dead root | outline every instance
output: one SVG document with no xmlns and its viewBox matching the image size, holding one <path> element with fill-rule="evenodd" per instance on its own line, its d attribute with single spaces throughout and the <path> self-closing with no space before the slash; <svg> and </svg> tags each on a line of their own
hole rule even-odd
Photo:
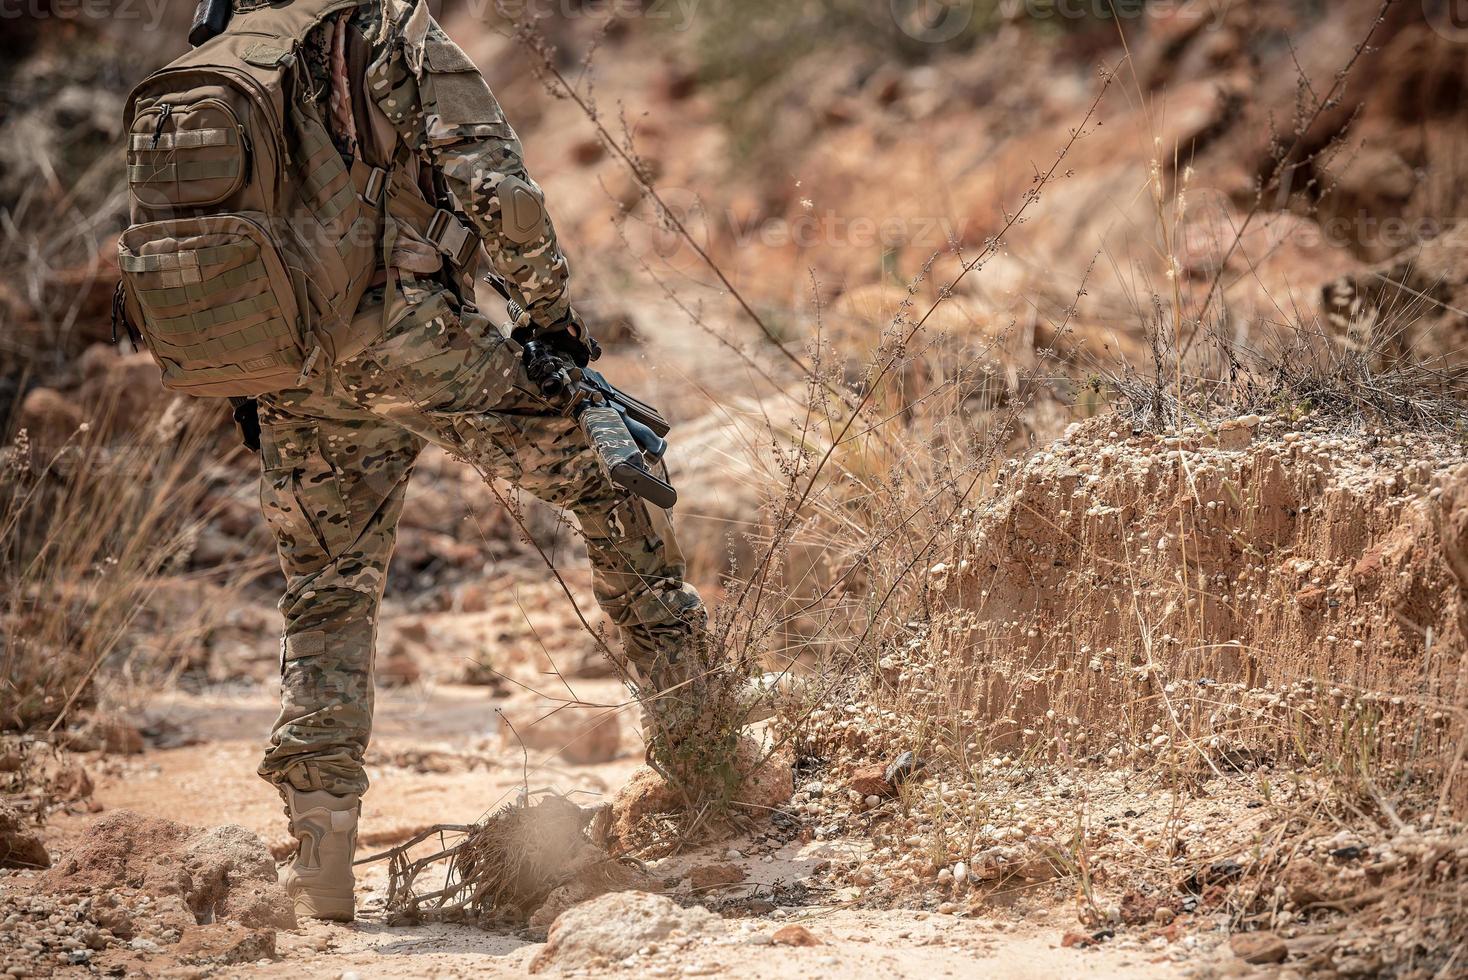
<svg viewBox="0 0 1468 980">
<path fill-rule="evenodd" d="M 614 890 L 652 887 L 651 880 L 636 860 L 611 857 L 605 848 L 611 813 L 609 806 L 581 807 L 560 794 L 544 791 L 519 798 L 472 825 L 437 825 L 388 850 L 358 862 L 388 861 L 390 878 L 385 920 L 396 926 L 431 921 L 468 922 L 485 926 L 510 924 L 544 930 L 562 906 Z M 425 845 L 436 839 L 437 847 L 424 854 Z"/>
</svg>

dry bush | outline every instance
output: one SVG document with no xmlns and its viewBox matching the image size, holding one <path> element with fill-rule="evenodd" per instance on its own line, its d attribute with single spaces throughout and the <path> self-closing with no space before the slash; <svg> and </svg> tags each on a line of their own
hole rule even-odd
<svg viewBox="0 0 1468 980">
<path fill-rule="evenodd" d="M 959 284 L 1001 253 L 1006 234 L 1023 221 L 1050 182 L 1066 178 L 1065 157 L 1094 127 L 1096 108 L 1114 76 L 1103 70 L 1101 93 L 995 235 L 972 254 L 935 256 L 909 286 L 909 296 L 868 356 L 857 362 L 848 346 L 833 357 L 818 320 L 808 349 L 798 350 L 747 299 L 689 234 L 678 215 L 664 203 L 628 132 L 620 139 L 602 118 L 589 87 L 569 81 L 557 52 L 532 18 L 513 21 L 517 41 L 536 57 L 535 67 L 552 95 L 573 101 L 654 206 L 664 229 L 690 246 L 770 346 L 756 355 L 714 334 L 751 372 L 785 390 L 775 410 L 764 410 L 747 439 L 762 447 L 756 472 L 770 477 L 762 523 L 738 551 L 746 561 L 728 576 L 725 601 L 716 611 L 706 650 L 693 651 L 701 668 L 687 690 L 666 692 L 658 698 L 675 709 L 649 760 L 684 791 L 691 817 L 685 833 L 726 812 L 741 776 L 733 762 L 745 708 L 740 688 L 731 681 L 818 657 L 815 644 L 840 653 L 836 669 L 844 679 L 861 675 L 851 667 L 889 642 L 892 617 L 901 615 L 925 565 L 1018 431 L 1018 423 L 1042 386 L 1039 371 L 996 385 L 991 350 L 937 333 L 935 316 Z M 1072 311 L 1065 310 L 1052 335 L 1063 336 Z M 922 298 L 930 277 L 936 299 Z M 793 418 L 779 414 L 793 405 Z"/>
<path fill-rule="evenodd" d="M 199 623 L 173 622 L 149 662 L 140 662 L 133 629 L 167 574 L 185 568 L 195 535 L 207 520 L 208 462 L 217 454 L 216 432 L 223 414 L 217 405 L 175 400 L 133 429 L 135 435 L 113 440 L 112 407 L 81 427 L 49 456 L 40 456 L 23 429 L 4 450 L 0 482 L 0 656 L 4 678 L 0 729 L 57 728 L 78 708 L 95 703 L 104 666 L 108 676 L 168 667 L 198 639 Z"/>
<path fill-rule="evenodd" d="M 898 815 L 921 810 L 936 854 L 951 856 L 992 834 L 995 810 L 1025 805 L 1024 779 L 987 791 L 996 769 L 1023 769 L 1033 792 L 1048 774 L 1122 773 L 1181 801 L 1214 779 L 1279 821 L 1256 861 L 1202 892 L 1241 928 L 1319 921 L 1346 910 L 1375 915 L 1402 898 L 1426 927 L 1404 960 L 1377 966 L 1450 968 L 1463 924 L 1460 823 L 1468 716 L 1460 657 L 1462 585 L 1452 532 L 1422 532 L 1442 592 L 1425 638 L 1370 655 L 1335 654 L 1327 645 L 1240 650 L 1232 633 L 1189 609 L 1226 600 L 1193 564 L 1214 545 L 1200 520 L 1158 519 L 1177 541 L 1139 554 L 1103 552 L 1088 538 L 1069 551 L 1039 546 L 1051 531 L 1070 536 L 1065 499 L 1005 524 L 1022 461 L 1003 459 L 1021 419 L 1047 404 L 1040 382 L 1047 358 L 999 401 L 970 402 L 983 355 L 922 361 L 940 342 L 923 330 L 927 318 L 902 310 L 860 372 L 825 353 L 817 315 L 800 418 L 771 420 L 762 434 L 772 481 L 761 526 L 746 535 L 751 546 L 728 584 L 714 634 L 724 655 L 745 668 L 795 669 L 807 678 L 802 703 L 785 713 L 781 731 L 802 756 L 843 768 L 913 750 L 932 779 L 900 795 Z M 1302 319 L 1274 327 L 1255 345 L 1221 337 L 1215 280 L 1198 306 L 1167 276 L 1161 290 L 1141 297 L 1155 358 L 1094 383 L 1124 411 L 1107 426 L 1166 437 L 1138 454 L 1184 471 L 1178 506 L 1186 516 L 1218 502 L 1211 488 L 1187 485 L 1197 444 L 1218 439 L 1220 420 L 1252 411 L 1285 421 L 1280 431 L 1305 423 L 1327 441 L 1346 431 L 1362 435 L 1357 452 L 1401 442 L 1409 466 L 1442 467 L 1462 458 L 1464 379 L 1433 362 L 1384 354 L 1404 320 L 1388 317 L 1372 328 L 1381 342 L 1346 345 Z M 1380 888 L 1331 892 L 1310 904 L 1284 906 L 1274 891 L 1296 850 L 1347 829 L 1389 840 L 1407 858 L 1379 866 Z M 1158 254 L 1173 271 L 1183 207 L 1155 168 L 1147 190 L 1157 200 Z M 982 543 L 990 532 L 1004 532 L 1030 591 L 986 592 L 997 549 Z M 1085 828 L 1043 862 L 1076 878 L 1092 907 Z M 1167 847 L 1132 861 L 1138 879 L 1173 887 L 1182 850 Z M 1252 553 L 1273 549 L 1265 503 L 1251 497 L 1233 506 L 1260 512 L 1231 545 Z M 1097 578 L 1090 590 L 1060 588 L 1052 565 Z M 1360 525 L 1373 510 L 1369 500 L 1346 501 L 1337 521 Z M 1294 158 L 1285 144 L 1260 199 Z M 1137 481 L 1135 495 L 1156 492 L 1155 481 Z M 1422 488 L 1426 522 L 1437 512 Z"/>
<path fill-rule="evenodd" d="M 1263 811 L 1255 861 L 1231 864 L 1250 840 L 1222 836 L 1207 850 L 1190 841 L 1099 863 L 1114 877 L 1170 897 L 1191 867 L 1237 867 L 1226 881 L 1196 890 L 1240 929 L 1319 925 L 1347 911 L 1360 917 L 1359 942 L 1382 948 L 1381 922 L 1400 922 L 1396 901 L 1422 926 L 1392 969 L 1449 964 L 1463 926 L 1461 849 L 1468 722 L 1460 618 L 1468 604 L 1447 505 L 1428 495 L 1434 475 L 1465 459 L 1461 442 L 1467 410 L 1455 378 L 1418 361 L 1383 365 L 1299 325 L 1294 342 L 1268 353 L 1229 348 L 1212 378 L 1180 370 L 1175 348 L 1159 372 L 1118 374 L 1109 387 L 1124 413 L 1094 420 L 1080 446 L 1047 472 L 1044 458 L 1004 459 L 1021 411 L 1036 405 L 1034 380 L 1005 408 L 966 413 L 962 362 L 944 364 L 913 401 L 897 400 L 853 441 L 829 437 L 847 418 L 813 386 L 811 430 L 832 447 L 824 458 L 800 440 L 785 453 L 788 472 L 753 539 L 764 563 L 729 588 L 720 634 L 735 655 L 806 675 L 804 696 L 780 728 L 802 758 L 822 760 L 837 772 L 911 751 L 926 765 L 926 779 L 900 794 L 891 831 L 875 818 L 866 825 L 889 850 L 919 827 L 931 855 L 918 854 L 916 888 L 931 883 L 931 871 L 983 852 L 996 887 L 1024 888 L 1026 880 L 1073 875 L 1082 894 L 1082 921 L 1107 927 L 1090 822 L 1085 798 L 1058 804 L 1081 815 L 1068 840 L 1063 825 L 1037 836 L 1026 857 L 1006 866 L 1013 844 L 993 840 L 1000 813 L 1050 813 L 1046 785 L 1058 778 L 1083 786 L 1114 773 L 1128 779 L 1128 793 L 1181 801 L 1222 793 Z M 1242 607 L 1231 622 L 1219 608 L 1245 603 L 1232 587 L 1238 571 L 1221 556 L 1269 557 L 1287 572 L 1295 539 L 1280 531 L 1292 502 L 1314 507 L 1339 539 L 1348 569 L 1366 543 L 1413 541 L 1402 596 L 1360 588 L 1382 621 L 1365 628 L 1297 629 L 1296 591 L 1325 610 L 1335 600 L 1306 581 L 1252 615 Z M 1372 452 L 1384 482 L 1421 471 L 1420 522 L 1382 523 L 1390 508 L 1377 489 L 1327 489 L 1328 456 L 1303 455 L 1281 436 L 1301 430 L 1351 459 Z M 1219 423 L 1253 410 L 1281 447 L 1246 458 L 1263 477 L 1254 485 L 1212 472 L 1204 456 L 1233 430 Z M 1313 894 L 1297 882 L 1313 864 L 1291 857 L 1302 847 L 1325 862 L 1357 845 L 1327 843 L 1343 833 L 1387 854 L 1368 887 L 1343 880 Z M 1085 488 L 1081 471 L 1115 472 L 1106 492 Z M 1249 585 L 1272 595 L 1287 585 L 1274 573 Z M 1268 482 L 1299 487 L 1270 500 Z M 986 417 L 994 432 L 979 438 L 973 417 Z M 1317 896 L 1286 905 L 1276 892 Z M 1162 829 L 1177 843 L 1182 817 Z"/>
</svg>

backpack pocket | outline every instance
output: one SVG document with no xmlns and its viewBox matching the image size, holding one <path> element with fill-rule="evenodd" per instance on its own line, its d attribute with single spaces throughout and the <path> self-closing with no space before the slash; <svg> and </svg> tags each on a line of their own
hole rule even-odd
<svg viewBox="0 0 1468 980">
<path fill-rule="evenodd" d="M 277 246 L 262 224 L 245 214 L 151 222 L 129 228 L 119 242 L 119 267 L 144 341 L 163 370 L 163 384 L 169 388 L 207 396 L 253 396 L 295 385 L 303 371 L 305 346 L 294 282 Z"/>
<path fill-rule="evenodd" d="M 127 158 L 129 187 L 137 203 L 149 209 L 169 209 L 210 206 L 226 200 L 244 187 L 249 175 L 249 152 L 244 128 L 236 110 L 222 97 L 207 97 L 176 103 L 158 100 L 135 115 L 129 134 Z"/>
</svg>

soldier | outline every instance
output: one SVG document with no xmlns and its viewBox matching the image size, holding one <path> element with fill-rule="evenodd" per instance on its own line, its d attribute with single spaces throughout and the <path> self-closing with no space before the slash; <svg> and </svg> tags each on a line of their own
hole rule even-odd
<svg viewBox="0 0 1468 980">
<path fill-rule="evenodd" d="M 257 437 L 262 467 L 261 502 L 285 571 L 282 708 L 258 773 L 281 789 L 299 850 L 286 875 L 286 887 L 304 916 L 349 921 L 354 915 L 352 859 L 362 795 L 369 784 L 362 764 L 372 723 L 374 633 L 395 531 L 416 457 L 431 442 L 472 460 L 482 469 L 575 514 L 588 547 L 598 603 L 621 632 L 627 666 L 641 696 L 673 690 L 690 676 L 691 651 L 706 627 L 706 608 L 684 579 L 685 567 L 666 514 L 608 481 L 579 426 L 544 402 L 526 376 L 517 347 L 472 306 L 478 246 L 523 311 L 515 335 L 552 346 L 583 367 L 598 350 L 568 295 L 568 270 L 540 191 L 526 171 L 519 141 L 476 67 L 429 16 L 424 0 L 232 0 L 233 22 L 214 48 L 200 48 L 190 65 L 236 57 L 245 71 L 295 71 L 300 79 L 282 90 L 302 100 L 287 147 L 314 215 L 346 215 L 368 228 L 369 206 L 385 200 L 377 265 L 351 324 L 326 324 L 323 361 L 313 354 L 294 383 L 236 403 L 236 418 L 249 441 Z M 171 347 L 179 333 L 237 316 L 239 344 L 257 343 L 272 298 L 240 300 L 223 310 L 159 306 L 238 285 L 252 274 L 242 265 L 231 279 L 198 275 L 199 263 L 254 255 L 254 241 L 221 245 L 217 233 L 183 249 L 181 226 L 135 225 L 138 254 L 123 253 L 131 304 L 168 380 L 218 379 L 219 369 L 190 367 L 185 354 L 211 346 Z M 223 200 L 207 182 L 238 180 L 226 154 L 234 140 L 203 99 L 187 94 L 140 101 L 132 136 L 134 196 L 146 205 L 155 188 L 185 221 L 201 200 Z M 175 72 L 158 83 L 186 89 L 192 77 Z M 246 34 L 286 39 L 247 44 Z"/>
</svg>

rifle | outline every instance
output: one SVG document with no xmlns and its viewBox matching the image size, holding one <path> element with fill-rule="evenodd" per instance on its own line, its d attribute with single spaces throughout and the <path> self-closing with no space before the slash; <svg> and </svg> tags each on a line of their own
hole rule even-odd
<svg viewBox="0 0 1468 980">
<path fill-rule="evenodd" d="M 232 13 L 230 0 L 199 0 L 188 37 L 191 46 L 198 47 L 226 31 Z"/>
<path fill-rule="evenodd" d="M 616 388 L 600 372 L 575 365 L 563 353 L 532 339 L 522 346 L 522 357 L 527 373 L 547 400 L 560 406 L 563 413 L 578 422 L 597 454 L 604 472 L 611 481 L 663 509 L 674 507 L 678 498 L 675 488 L 654 471 L 665 455 L 670 424 L 656 409 Z M 512 299 L 507 305 L 512 319 L 518 320 L 523 312 Z"/>
</svg>

